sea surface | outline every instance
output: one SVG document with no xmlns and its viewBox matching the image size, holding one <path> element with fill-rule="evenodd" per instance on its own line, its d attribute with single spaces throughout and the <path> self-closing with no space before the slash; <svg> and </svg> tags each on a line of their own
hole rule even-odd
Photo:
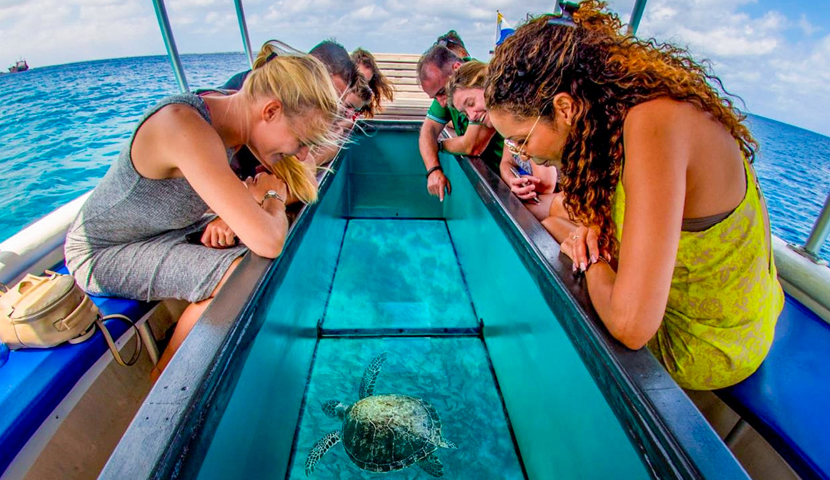
<svg viewBox="0 0 830 480">
<path fill-rule="evenodd" d="M 168 58 L 164 55 L 104 60 L 33 69 L 17 74 L 0 76 L 0 177 L 3 187 L 0 197 L 0 241 L 7 239 L 29 224 L 94 187 L 107 170 L 129 137 L 136 121 L 146 109 L 165 96 L 179 92 Z M 768 202 L 774 233 L 788 242 L 804 244 L 830 190 L 830 138 L 767 118 L 750 115 L 749 126 L 762 146 L 755 164 Z M 247 58 L 241 52 L 181 56 L 190 89 L 216 87 L 240 70 L 247 68 Z M 820 251 L 823 258 L 830 259 L 830 241 Z"/>
</svg>

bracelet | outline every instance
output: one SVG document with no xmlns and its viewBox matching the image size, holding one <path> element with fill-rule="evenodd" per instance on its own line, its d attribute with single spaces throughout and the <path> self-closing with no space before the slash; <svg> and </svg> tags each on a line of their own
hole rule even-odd
<svg viewBox="0 0 830 480">
<path fill-rule="evenodd" d="M 426 177 L 429 178 L 432 173 L 439 170 L 443 172 L 441 165 L 436 165 L 428 170 Z"/>
<path fill-rule="evenodd" d="M 609 261 L 601 255 L 597 257 L 597 261 L 595 262 L 590 262 L 587 266 L 585 271 L 587 272 L 590 268 L 592 266 L 598 263 L 603 262 L 609 266 L 610 267 L 612 266 L 611 265 Z"/>
</svg>

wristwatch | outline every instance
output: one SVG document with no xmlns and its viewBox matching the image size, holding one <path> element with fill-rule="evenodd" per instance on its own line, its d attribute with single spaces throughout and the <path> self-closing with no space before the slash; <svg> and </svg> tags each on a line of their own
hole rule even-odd
<svg viewBox="0 0 830 480">
<path fill-rule="evenodd" d="M 267 199 L 271 198 L 275 198 L 280 201 L 284 203 L 285 203 L 284 199 L 274 190 L 268 190 L 265 194 L 261 202 L 260 203 L 260 207 Z"/>
</svg>

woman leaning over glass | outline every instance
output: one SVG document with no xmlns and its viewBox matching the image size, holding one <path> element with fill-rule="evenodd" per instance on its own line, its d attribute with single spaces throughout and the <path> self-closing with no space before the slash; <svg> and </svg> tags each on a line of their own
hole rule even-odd
<svg viewBox="0 0 830 480">
<path fill-rule="evenodd" d="M 249 73 L 241 90 L 230 95 L 214 91 L 176 95 L 163 100 L 144 114 L 125 148 L 87 200 L 67 233 L 65 248 L 66 264 L 80 286 L 88 293 L 150 301 L 175 298 L 192 302 L 182 314 L 155 373 L 164 368 L 247 249 L 268 259 L 280 255 L 289 225 L 284 206 L 289 193 L 310 202 L 316 200 L 317 190 L 303 161 L 311 147 L 337 143 L 330 128 L 338 113 L 337 95 L 325 67 L 311 56 L 280 56 Z M 229 167 L 228 151 L 246 145 L 266 171 L 242 183 Z M 217 214 L 233 233 L 228 237 L 213 238 L 209 245 L 187 243 L 187 235 L 202 231 Z M 234 246 L 234 234 L 244 246 Z"/>
<path fill-rule="evenodd" d="M 494 127 L 537 163 L 559 167 L 564 207 L 573 222 L 557 216 L 543 222 L 575 264 L 573 269 L 584 271 L 592 303 L 611 334 L 632 350 L 647 345 L 682 388 L 714 390 L 734 384 L 753 374 L 768 353 L 783 300 L 772 257 L 767 211 L 751 165 L 757 145 L 732 102 L 713 87 L 721 82 L 685 51 L 671 45 L 642 41 L 622 34 L 619 18 L 605 11 L 602 2 L 587 1 L 572 15 L 544 16 L 528 21 L 499 47 L 490 65 L 485 97 Z"/>
</svg>

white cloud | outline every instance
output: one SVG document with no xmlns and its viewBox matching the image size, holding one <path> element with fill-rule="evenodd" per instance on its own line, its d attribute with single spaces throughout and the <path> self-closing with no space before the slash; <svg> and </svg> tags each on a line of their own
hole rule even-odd
<svg viewBox="0 0 830 480">
<path fill-rule="evenodd" d="M 810 36 L 822 29 L 814 25 L 807 19 L 805 14 L 802 14 L 799 19 L 798 24 L 799 28 L 801 29 L 804 34 Z"/>
<path fill-rule="evenodd" d="M 814 17 L 788 18 L 777 9 L 785 8 L 774 2 L 764 15 L 750 15 L 747 6 L 757 10 L 759 0 L 649 0 L 638 34 L 688 47 L 696 57 L 711 59 L 715 73 L 722 78 L 727 89 L 743 97 L 749 111 L 829 134 L 830 126 L 822 116 L 830 109 L 830 95 L 825 87 L 830 81 L 830 36 L 820 36 L 829 26 L 817 25 Z M 304 50 L 331 36 L 350 49 L 359 45 L 372 51 L 421 53 L 440 35 L 450 29 L 457 29 L 475 57 L 486 59 L 492 46 L 497 8 L 513 25 L 520 23 L 528 12 L 539 13 L 551 10 L 554 0 L 353 0 L 243 0 L 252 44 L 255 49 L 269 38 L 278 38 Z M 166 54 L 150 0 L 0 0 L 0 68 L 24 56 L 32 66 L 136 55 Z M 179 52 L 190 53 L 243 50 L 233 4 L 230 0 L 165 0 Z M 627 21 L 635 0 L 610 0 L 610 7 Z M 791 38 L 795 32 L 801 39 L 796 45 Z"/>
<path fill-rule="evenodd" d="M 687 47 L 697 59 L 705 58 L 710 60 L 715 74 L 721 78 L 728 91 L 741 97 L 750 112 L 779 120 L 830 135 L 830 127 L 826 119 L 826 112 L 830 110 L 830 92 L 826 87 L 830 82 L 830 36 L 819 39 L 809 38 L 820 29 L 809 23 L 805 17 L 790 19 L 777 10 L 770 10 L 759 16 L 751 16 L 742 9 L 753 1 L 744 0 L 650 0 L 638 32 L 641 37 L 653 37 Z M 615 1 L 611 8 L 622 13 L 620 18 L 627 20 L 634 1 Z M 796 44 L 791 39 L 793 31 L 809 35 Z"/>
</svg>

